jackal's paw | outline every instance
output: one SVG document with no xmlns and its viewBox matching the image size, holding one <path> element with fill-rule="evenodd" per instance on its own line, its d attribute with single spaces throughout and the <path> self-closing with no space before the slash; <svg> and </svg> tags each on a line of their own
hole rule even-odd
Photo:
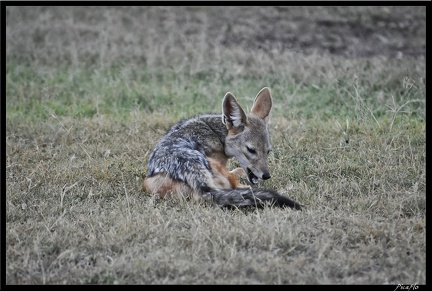
<svg viewBox="0 0 432 291">
<path fill-rule="evenodd" d="M 239 167 L 231 171 L 230 172 L 230 173 L 235 175 L 239 177 L 243 177 L 245 178 L 247 177 L 245 171 L 244 172 L 243 168 Z"/>
</svg>

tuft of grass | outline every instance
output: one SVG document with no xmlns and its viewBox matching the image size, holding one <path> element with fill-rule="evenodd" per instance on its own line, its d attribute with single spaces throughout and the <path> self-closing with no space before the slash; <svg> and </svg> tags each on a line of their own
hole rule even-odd
<svg viewBox="0 0 432 291">
<path fill-rule="evenodd" d="M 426 282 L 425 65 L 425 7 L 134 7 L 73 7 L 67 10 L 56 7 L 6 7 L 6 14 L 6 248 L 6 284 L 406 284 Z M 272 179 L 263 181 L 260 186 L 275 189 L 306 206 L 302 212 L 268 207 L 259 211 L 224 210 L 199 203 L 157 199 L 142 190 L 141 184 L 147 170 L 146 161 L 157 141 L 171 125 L 181 119 L 207 112 L 220 112 L 223 95 L 230 90 L 243 106 L 250 109 L 256 92 L 264 86 L 271 87 L 274 103 L 270 126 L 273 148 L 270 160 Z M 232 159 L 228 165 L 235 167 L 238 163 Z"/>
</svg>

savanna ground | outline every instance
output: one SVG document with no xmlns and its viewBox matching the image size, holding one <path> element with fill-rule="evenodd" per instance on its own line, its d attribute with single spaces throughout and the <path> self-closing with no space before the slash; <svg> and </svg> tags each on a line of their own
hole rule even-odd
<svg viewBox="0 0 432 291">
<path fill-rule="evenodd" d="M 398 284 L 426 284 L 425 69 L 426 8 L 422 7 L 217 7 L 6 7 L 6 284 Z M 270 128 L 274 147 L 270 160 L 272 178 L 259 186 L 278 190 L 305 205 L 304 211 L 268 208 L 258 211 L 225 210 L 193 202 L 187 203 L 155 199 L 142 190 L 141 183 L 146 171 L 147 157 L 157 141 L 172 124 L 180 119 L 206 112 L 220 112 L 222 98 L 227 91 L 233 92 L 243 106 L 249 108 L 256 93 L 266 85 L 273 91 L 274 105 Z"/>
</svg>

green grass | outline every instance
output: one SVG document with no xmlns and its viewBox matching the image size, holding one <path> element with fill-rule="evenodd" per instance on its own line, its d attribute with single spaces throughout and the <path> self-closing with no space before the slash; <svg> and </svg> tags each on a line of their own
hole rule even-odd
<svg viewBox="0 0 432 291">
<path fill-rule="evenodd" d="M 363 7 L 239 9 L 154 7 L 150 8 L 76 8 L 72 9 L 7 7 L 6 120 L 6 284 L 405 284 L 426 284 L 425 59 L 421 55 L 412 57 L 408 53 L 424 47 L 425 25 L 422 8 Z M 225 210 L 200 204 L 156 199 L 143 191 L 141 183 L 147 169 L 147 158 L 157 141 L 173 123 L 181 119 L 207 112 L 220 112 L 223 95 L 230 90 L 244 107 L 250 109 L 255 95 L 264 86 L 271 87 L 274 103 L 270 127 L 273 149 L 270 159 L 271 179 L 262 182 L 260 186 L 275 189 L 306 206 L 303 211 L 268 208 L 258 211 Z M 285 31 L 293 31 L 305 49 L 286 49 Z M 360 27 L 386 38 L 388 42 L 378 43 L 379 38 L 361 39 L 362 34 L 349 28 Z M 328 46 L 338 48 L 334 33 L 344 38 L 346 54 L 329 54 Z M 262 40 L 261 31 L 270 32 L 271 46 Z M 396 47 L 404 52 L 401 57 L 391 55 Z M 278 28 L 268 29 L 270 17 Z M 389 57 L 379 53 L 387 50 Z"/>
<path fill-rule="evenodd" d="M 379 117 L 393 111 L 396 115 L 402 109 L 406 113 L 424 118 L 424 85 L 419 74 L 411 61 L 394 61 L 393 68 L 404 70 L 403 74 L 397 74 L 391 79 L 383 79 L 389 72 L 388 68 L 380 67 L 381 63 L 379 59 L 365 68 L 358 68 L 363 61 L 344 61 L 353 67 L 351 73 L 345 74 L 344 69 L 332 68 L 330 72 L 328 68 L 317 66 L 314 74 L 321 74 L 325 77 L 308 76 L 312 82 L 309 86 L 291 79 L 286 79 L 281 73 L 257 79 L 246 76 L 241 76 L 235 80 L 227 80 L 209 71 L 197 76 L 191 75 L 188 71 L 178 74 L 170 72 L 160 76 L 125 65 L 124 67 L 94 72 L 84 69 L 77 70 L 65 68 L 51 69 L 49 73 L 11 62 L 7 67 L 7 110 L 9 118 L 14 118 L 15 114 L 20 118 L 46 120 L 49 115 L 46 109 L 52 109 L 57 115 L 83 118 L 98 115 L 111 115 L 117 118 L 127 118 L 132 110 L 136 110 L 151 113 L 155 111 L 165 112 L 179 119 L 207 111 L 211 108 L 219 109 L 221 99 L 225 92 L 219 87 L 235 88 L 234 95 L 245 94 L 252 96 L 251 87 L 257 89 L 256 83 L 269 84 L 274 92 L 275 105 L 274 114 L 291 114 L 290 118 L 334 118 L 335 114 L 360 118 Z M 359 72 L 370 78 L 359 79 Z M 288 105 L 290 110 L 284 110 Z M 207 92 L 213 87 L 214 91 Z"/>
</svg>

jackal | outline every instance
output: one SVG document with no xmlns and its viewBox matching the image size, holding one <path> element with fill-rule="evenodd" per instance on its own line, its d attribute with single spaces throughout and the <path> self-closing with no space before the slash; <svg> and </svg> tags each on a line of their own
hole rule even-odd
<svg viewBox="0 0 432 291">
<path fill-rule="evenodd" d="M 198 197 L 217 205 L 231 207 L 244 207 L 249 206 L 261 208 L 266 204 L 270 204 L 281 207 L 286 206 L 301 210 L 300 204 L 274 190 L 259 189 L 246 185 L 242 185 L 237 176 L 244 176 L 252 186 L 256 186 L 260 179 L 265 180 L 271 178 L 268 162 L 268 157 L 272 147 L 268 127 L 269 117 L 272 106 L 272 96 L 269 88 L 265 87 L 257 94 L 250 113 L 246 114 L 232 93 L 228 92 L 224 97 L 222 104 L 222 114 L 207 114 L 181 121 L 170 128 L 166 134 L 160 139 L 148 160 L 148 174 L 143 184 L 148 192 L 158 194 L 161 198 L 169 195 L 187 198 Z M 229 159 L 235 157 L 241 166 L 229 172 L 226 166 Z"/>
</svg>

